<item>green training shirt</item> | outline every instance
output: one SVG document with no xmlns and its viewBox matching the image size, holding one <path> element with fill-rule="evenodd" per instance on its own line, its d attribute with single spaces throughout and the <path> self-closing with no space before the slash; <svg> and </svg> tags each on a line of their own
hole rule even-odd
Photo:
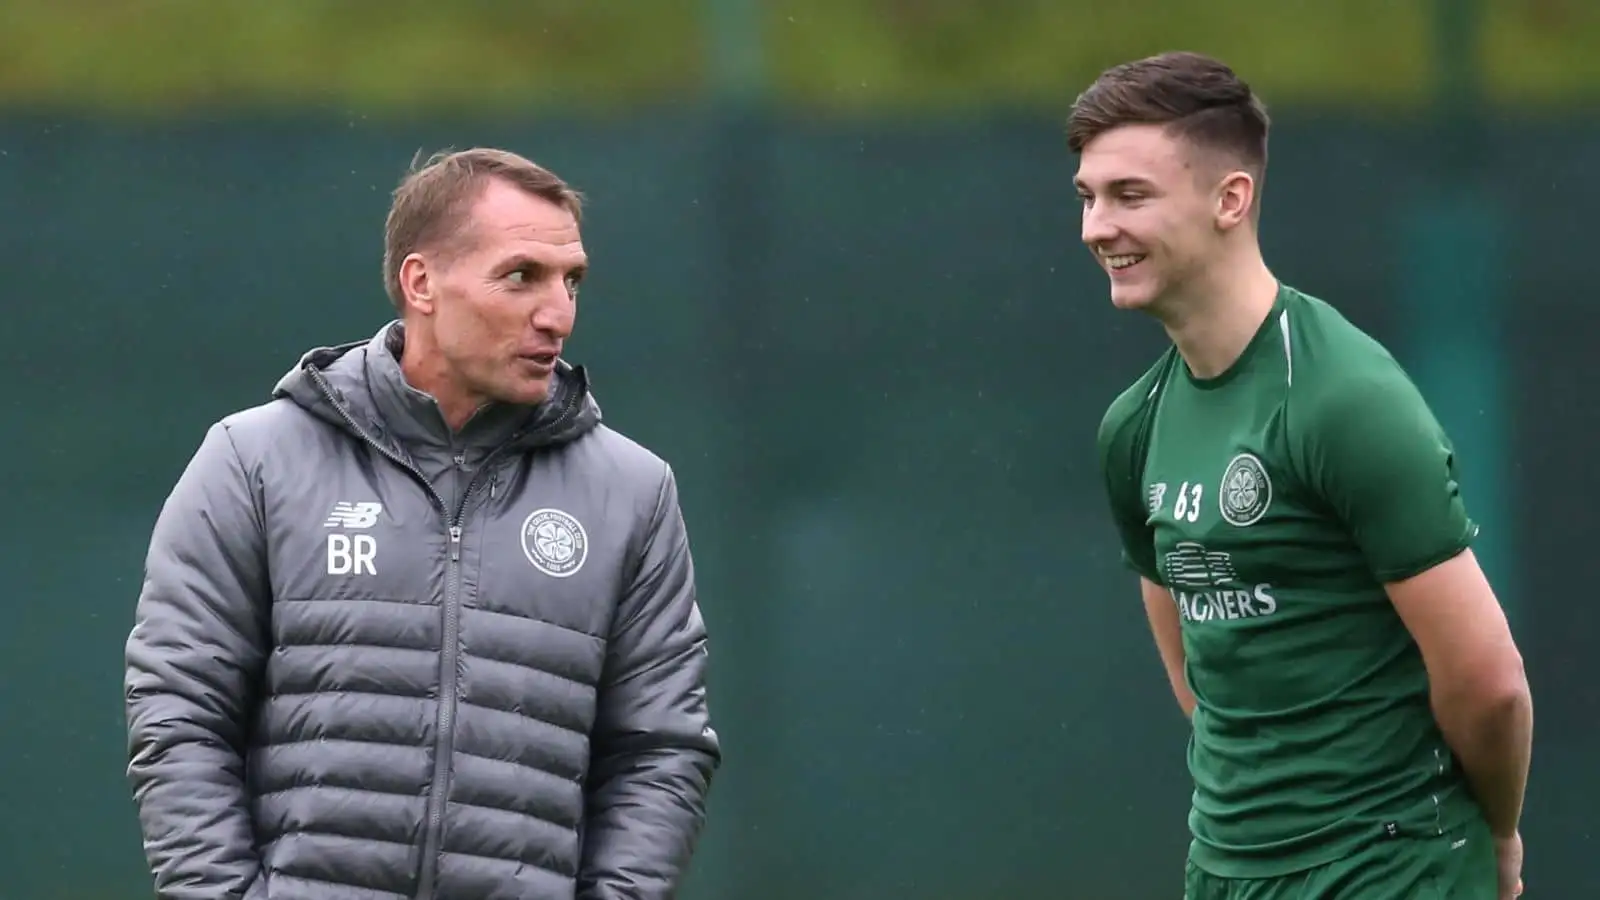
<svg viewBox="0 0 1600 900">
<path fill-rule="evenodd" d="M 1234 366 L 1215 378 L 1196 379 L 1173 348 L 1112 403 L 1100 427 L 1097 447 L 1126 564 L 1171 592 L 1180 614 L 1187 681 L 1196 699 L 1187 759 L 1193 780 L 1191 861 L 1221 877 L 1271 878 L 1334 861 L 1385 835 L 1440 833 L 1479 813 L 1431 713 L 1427 680 L 1419 650 L 1388 599 L 1383 584 L 1413 576 L 1462 552 L 1477 532 L 1459 496 L 1452 446 L 1411 380 L 1387 351 L 1329 305 L 1284 286 L 1270 314 Z"/>
</svg>

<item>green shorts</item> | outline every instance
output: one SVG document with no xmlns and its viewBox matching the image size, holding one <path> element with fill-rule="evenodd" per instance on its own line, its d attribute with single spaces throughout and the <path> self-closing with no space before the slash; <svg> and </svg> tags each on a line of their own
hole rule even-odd
<svg viewBox="0 0 1600 900">
<path fill-rule="evenodd" d="M 1476 819 L 1468 825 L 1446 835 L 1419 837 L 1397 837 L 1377 841 L 1353 855 L 1313 869 L 1277 878 L 1255 879 L 1231 879 L 1214 876 L 1188 864 L 1184 900 L 1498 900 L 1498 864 L 1491 834 L 1483 821 Z"/>
</svg>

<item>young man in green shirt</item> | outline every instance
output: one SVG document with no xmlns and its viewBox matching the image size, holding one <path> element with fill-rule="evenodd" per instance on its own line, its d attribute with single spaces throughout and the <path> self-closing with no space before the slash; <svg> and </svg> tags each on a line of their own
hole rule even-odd
<svg viewBox="0 0 1600 900">
<path fill-rule="evenodd" d="M 1112 67 L 1077 99 L 1069 123 L 1069 145 L 1078 156 L 1083 239 L 1109 275 L 1114 306 L 1148 313 L 1164 327 L 1173 345 L 1110 406 L 1099 429 L 1098 450 L 1111 509 L 1128 565 L 1138 573 L 1146 612 L 1175 695 L 1193 725 L 1187 760 L 1194 780 L 1186 900 L 1509 900 L 1521 893 L 1520 819 L 1530 754 L 1532 706 L 1520 656 L 1500 607 L 1469 546 L 1477 531 L 1459 496 L 1452 445 L 1411 380 L 1386 350 L 1327 304 L 1279 282 L 1262 259 L 1257 234 L 1269 119 L 1259 99 L 1226 65 L 1198 54 L 1173 53 Z"/>
</svg>

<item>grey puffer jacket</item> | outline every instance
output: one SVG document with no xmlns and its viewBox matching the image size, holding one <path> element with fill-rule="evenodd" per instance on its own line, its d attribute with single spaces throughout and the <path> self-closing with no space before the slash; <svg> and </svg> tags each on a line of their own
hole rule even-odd
<svg viewBox="0 0 1600 900">
<path fill-rule="evenodd" d="M 271 401 L 213 424 L 157 517 L 126 657 L 126 697 L 132 782 L 148 859 L 161 900 L 638 900 L 673 897 L 703 826 L 705 797 L 721 755 L 705 697 L 706 633 L 696 603 L 692 563 L 672 472 L 661 459 L 602 424 L 582 369 L 561 367 L 550 400 L 538 409 L 490 408 L 452 435 L 431 399 L 406 385 L 396 362 L 404 332 L 393 322 L 370 341 L 312 351 L 278 384 Z"/>
</svg>

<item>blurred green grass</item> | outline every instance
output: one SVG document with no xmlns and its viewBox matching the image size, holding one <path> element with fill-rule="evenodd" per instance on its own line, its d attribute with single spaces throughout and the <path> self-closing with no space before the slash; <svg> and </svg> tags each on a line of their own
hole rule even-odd
<svg viewBox="0 0 1600 900">
<path fill-rule="evenodd" d="M 337 106 L 381 114 L 519 111 L 584 107 L 603 113 L 697 96 L 706 81 L 707 0 L 527 0 L 458 0 L 450 4 L 412 0 L 0 0 L 0 104 L 147 113 L 204 108 Z M 1205 5 L 1184 0 L 986 0 L 749 0 L 764 5 L 764 40 L 775 96 L 791 105 L 825 111 L 1012 106 L 1063 108 L 1097 71 L 1116 61 L 1173 48 L 1201 49 L 1229 59 L 1272 100 L 1384 111 L 1413 108 L 1429 95 L 1429 0 L 1216 0 Z M 1489 93 L 1497 103 L 1518 106 L 1600 98 L 1600 4 L 1587 0 L 1489 0 L 1483 52 Z"/>
<path fill-rule="evenodd" d="M 619 4 L 553 0 L 518 5 L 497 0 L 290 0 L 268 3 L 231 0 L 38 0 L 0 5 L 0 102 L 150 112 L 199 107 L 335 105 L 401 113 L 535 109 L 551 107 L 636 105 L 690 89 L 700 80 L 695 0 L 650 0 L 639 7 L 651 13 L 643 19 L 616 14 Z"/>
</svg>

